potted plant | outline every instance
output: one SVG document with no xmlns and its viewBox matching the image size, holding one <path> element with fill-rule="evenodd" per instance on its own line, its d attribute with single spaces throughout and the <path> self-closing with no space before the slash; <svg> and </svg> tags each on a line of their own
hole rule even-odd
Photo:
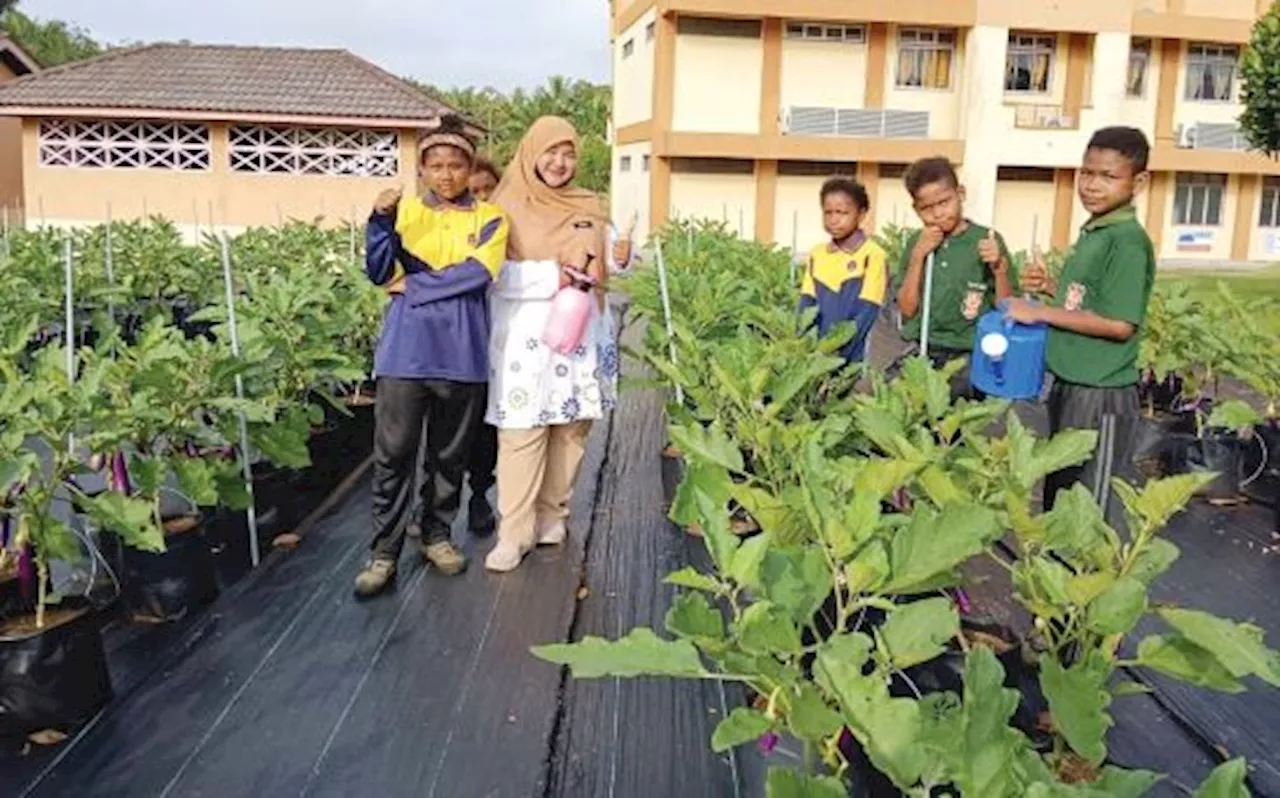
<svg viewBox="0 0 1280 798">
<path fill-rule="evenodd" d="M 0 551 L 0 571 L 15 560 L 25 588 L 0 625 L 0 734 L 24 734 L 47 728 L 64 729 L 85 720 L 110 698 L 110 683 L 100 633 L 102 603 L 90 600 L 92 584 L 80 596 L 62 595 L 52 580 L 50 565 L 55 560 L 76 561 L 91 544 L 67 510 L 77 505 L 97 527 L 115 532 L 130 545 L 159 552 L 165 543 L 147 502 L 112 493 L 88 496 L 75 480 L 83 471 L 81 446 L 95 445 L 95 422 L 103 416 L 99 396 L 105 369 L 100 365 L 84 369 L 74 381 L 67 376 L 65 352 L 47 348 L 37 358 L 30 373 L 20 373 L 14 364 L 24 333 L 10 339 L 0 365 L 0 480 L 5 546 Z"/>
</svg>

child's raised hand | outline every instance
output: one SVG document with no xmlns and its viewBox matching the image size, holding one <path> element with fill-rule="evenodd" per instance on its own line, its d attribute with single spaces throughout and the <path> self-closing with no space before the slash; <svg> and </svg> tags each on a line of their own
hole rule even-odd
<svg viewBox="0 0 1280 798">
<path fill-rule="evenodd" d="M 1021 288 L 1024 292 L 1041 294 L 1052 293 L 1053 287 L 1043 258 L 1037 247 L 1033 247 L 1028 264 L 1022 269 L 1020 277 Z"/>
<path fill-rule="evenodd" d="M 913 257 L 923 260 L 940 246 L 945 236 L 941 228 L 930 225 L 922 228 L 913 252 Z"/>
<path fill-rule="evenodd" d="M 399 187 L 384 190 L 377 197 L 374 204 L 374 213 L 385 214 L 390 213 L 398 204 L 403 194 L 403 189 Z"/>
<path fill-rule="evenodd" d="M 994 272 L 998 272 L 1003 266 L 1003 259 L 998 240 L 993 229 L 989 229 L 987 236 L 978 244 L 978 252 L 981 260 Z"/>
<path fill-rule="evenodd" d="M 1028 324 L 1040 323 L 1043 306 L 1020 298 L 1010 298 L 1004 305 L 1004 317 L 1019 323 Z"/>
</svg>

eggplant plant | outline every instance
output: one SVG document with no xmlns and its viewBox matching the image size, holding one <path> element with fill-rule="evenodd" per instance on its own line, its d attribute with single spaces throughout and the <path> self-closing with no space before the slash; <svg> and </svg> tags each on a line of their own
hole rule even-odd
<svg viewBox="0 0 1280 798">
<path fill-rule="evenodd" d="M 0 366 L 0 491 L 6 539 L 0 550 L 0 570 L 10 559 L 18 560 L 20 576 L 36 586 L 35 612 L 37 628 L 44 628 L 45 608 L 60 599 L 50 591 L 50 561 L 74 561 L 83 555 L 79 539 L 67 521 L 74 507 L 86 514 L 101 528 L 117 533 L 128 545 L 147 551 L 164 551 L 164 541 L 151 502 L 110 491 L 90 497 L 75 479 L 87 471 L 83 452 L 100 448 L 112 435 L 109 427 L 110 413 L 100 400 L 108 365 L 104 362 L 86 364 L 72 381 L 67 375 L 65 349 L 49 348 L 40 353 L 29 373 L 19 372 L 15 360 L 25 339 L 20 332 L 7 340 Z M 34 330 L 34 320 L 27 327 Z"/>
</svg>

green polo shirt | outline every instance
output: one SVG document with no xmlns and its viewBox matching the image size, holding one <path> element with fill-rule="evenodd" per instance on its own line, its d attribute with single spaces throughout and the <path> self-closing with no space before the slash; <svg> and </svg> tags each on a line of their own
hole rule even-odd
<svg viewBox="0 0 1280 798">
<path fill-rule="evenodd" d="M 995 305 L 995 278 L 979 256 L 978 245 L 988 234 L 988 228 L 968 221 L 966 229 L 958 235 L 945 239 L 935 252 L 930 318 L 930 346 L 971 352 L 978 318 Z M 901 333 L 904 340 L 919 341 L 924 314 L 922 309 L 912 318 L 904 321 Z M 921 235 L 918 230 L 907 240 L 898 268 L 899 280 L 905 279 L 911 254 Z M 1011 285 L 1013 280 L 1012 259 L 1003 238 L 996 233 L 1002 255 L 1009 264 Z M 924 289 L 922 276 L 921 294 L 922 298 Z"/>
<path fill-rule="evenodd" d="M 1046 365 L 1057 378 L 1069 383 L 1092 387 L 1123 387 L 1136 384 L 1139 375 L 1137 365 L 1140 341 L 1148 303 L 1155 278 L 1156 263 L 1152 241 L 1137 219 L 1135 210 L 1130 204 L 1091 220 L 1083 227 L 1075 249 L 1064 265 L 1053 304 L 1063 308 L 1088 310 L 1109 319 L 1130 322 L 1139 332 L 1124 341 L 1113 341 L 1054 328 L 1047 334 Z"/>
</svg>

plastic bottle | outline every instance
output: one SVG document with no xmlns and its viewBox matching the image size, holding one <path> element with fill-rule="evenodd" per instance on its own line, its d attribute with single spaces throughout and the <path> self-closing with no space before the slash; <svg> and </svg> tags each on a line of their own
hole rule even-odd
<svg viewBox="0 0 1280 798">
<path fill-rule="evenodd" d="M 570 283 L 560 289 L 552 300 L 550 314 L 542 336 L 543 342 L 558 354 L 568 355 L 575 351 L 581 343 L 592 311 L 591 291 L 595 284 L 594 279 L 583 273 L 567 268 L 566 273 L 570 278 Z"/>
</svg>

